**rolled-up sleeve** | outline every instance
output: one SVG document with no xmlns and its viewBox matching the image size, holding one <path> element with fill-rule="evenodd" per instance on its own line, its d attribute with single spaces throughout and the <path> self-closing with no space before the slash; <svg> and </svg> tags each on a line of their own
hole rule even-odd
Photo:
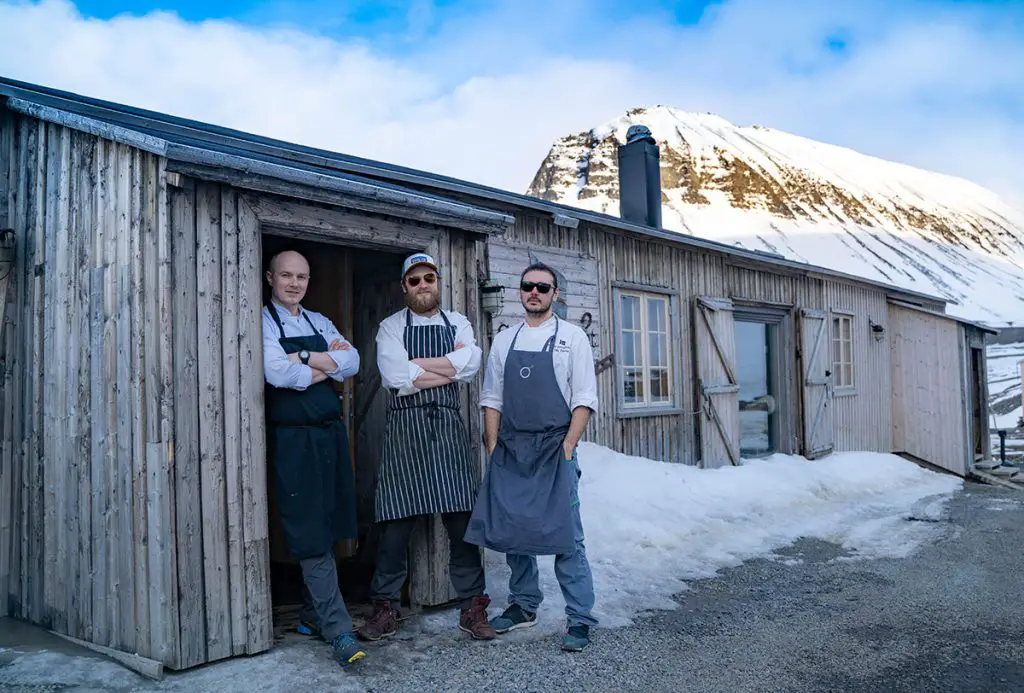
<svg viewBox="0 0 1024 693">
<path fill-rule="evenodd" d="M 326 374 L 336 381 L 341 381 L 358 373 L 360 366 L 360 356 L 358 350 L 347 340 L 340 333 L 329 319 L 323 317 L 322 333 L 328 345 L 337 339 L 348 345 L 349 349 L 340 349 L 327 352 L 337 366 L 332 372 Z"/>
<path fill-rule="evenodd" d="M 588 338 L 582 330 L 574 331 L 571 341 L 572 369 L 570 376 L 571 395 L 570 400 L 570 410 L 581 406 L 587 407 L 596 413 L 598 407 L 597 384 L 593 354 Z"/>
<path fill-rule="evenodd" d="M 472 326 L 464 316 L 454 313 L 451 320 L 456 327 L 456 334 L 455 339 L 456 343 L 461 343 L 465 346 L 445 355 L 455 370 L 454 380 L 463 382 L 471 380 L 479 370 L 482 362 L 482 351 L 476 342 Z"/>
<path fill-rule="evenodd" d="M 265 379 L 272 387 L 302 390 L 308 388 L 312 381 L 312 369 L 305 365 L 291 361 L 279 343 L 280 332 L 276 323 L 265 308 L 263 312 L 263 352 Z"/>
<path fill-rule="evenodd" d="M 396 331 L 394 321 L 385 320 L 381 324 L 376 337 L 377 363 L 381 376 L 382 382 L 385 388 L 397 390 L 398 396 L 407 396 L 420 391 L 414 384 L 415 380 L 426 371 L 410 361 L 400 331 Z"/>
<path fill-rule="evenodd" d="M 507 340 L 500 338 L 500 332 L 493 341 L 487 362 L 480 399 L 480 406 L 493 409 L 501 412 L 503 403 L 503 386 L 504 364 L 508 348 Z"/>
</svg>

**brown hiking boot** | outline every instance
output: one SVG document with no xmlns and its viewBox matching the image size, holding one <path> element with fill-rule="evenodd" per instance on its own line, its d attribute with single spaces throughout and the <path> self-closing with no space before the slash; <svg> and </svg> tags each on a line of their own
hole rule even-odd
<svg viewBox="0 0 1024 693">
<path fill-rule="evenodd" d="M 486 609 L 490 602 L 489 597 L 480 595 L 473 598 L 470 608 L 461 610 L 460 619 L 460 629 L 468 633 L 475 639 L 490 640 L 496 638 L 496 631 L 489 623 Z"/>
<path fill-rule="evenodd" d="M 388 600 L 373 600 L 374 611 L 371 616 L 357 632 L 360 637 L 366 640 L 375 641 L 395 634 L 397 626 L 398 612 L 392 608 Z"/>
</svg>

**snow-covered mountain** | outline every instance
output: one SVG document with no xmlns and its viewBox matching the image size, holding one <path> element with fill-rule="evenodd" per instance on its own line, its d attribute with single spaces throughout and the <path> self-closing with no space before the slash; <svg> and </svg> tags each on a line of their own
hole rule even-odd
<svg viewBox="0 0 1024 693">
<path fill-rule="evenodd" d="M 922 170 L 768 128 L 735 126 L 717 115 L 689 113 L 662 106 L 635 110 L 592 130 L 564 137 L 551 148 L 528 190 L 530 195 L 619 216 L 617 150 L 631 124 L 647 125 L 660 146 L 664 228 L 749 248 L 775 252 L 788 257 L 945 297 L 959 304 L 948 307 L 951 313 L 994 325 L 1024 324 L 1024 211 L 1013 208 L 991 191 L 963 179 Z"/>
</svg>

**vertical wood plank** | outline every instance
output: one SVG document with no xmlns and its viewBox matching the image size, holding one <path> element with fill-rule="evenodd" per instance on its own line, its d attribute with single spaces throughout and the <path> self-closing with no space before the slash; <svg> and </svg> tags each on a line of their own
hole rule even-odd
<svg viewBox="0 0 1024 693">
<path fill-rule="evenodd" d="M 18 350 L 21 331 L 18 309 L 20 305 L 23 249 L 18 249 L 14 264 L 5 270 L 7 276 L 0 278 L 0 286 L 8 287 L 0 293 L 0 301 L 8 301 L 0 327 L 0 392 L 2 424 L 0 451 L 0 616 L 15 615 L 19 596 L 18 583 L 20 546 L 16 535 L 20 504 L 20 459 L 17 453 L 21 440 L 20 422 L 16 413 L 20 402 L 22 371 Z M 0 175 L 4 176 L 0 189 L 0 223 L 15 230 L 17 242 L 23 245 L 25 237 L 19 194 L 22 169 L 17 168 L 22 158 L 19 152 L 16 121 L 11 111 L 0 110 Z"/>
<path fill-rule="evenodd" d="M 145 332 L 144 295 L 147 278 L 142 274 L 152 252 L 152 229 L 148 215 L 152 207 L 148 199 L 145 160 L 147 155 L 133 148 L 129 153 L 131 195 L 129 213 L 130 222 L 128 244 L 128 328 L 130 336 L 130 348 L 127 358 L 130 367 L 129 396 L 131 416 L 122 416 L 130 421 L 131 496 L 132 558 L 133 566 L 135 651 L 147 657 L 151 655 L 151 640 L 149 600 L 151 588 L 148 566 L 147 471 L 147 430 L 146 343 L 152 336 Z"/>
<path fill-rule="evenodd" d="M 244 654 L 247 642 L 244 579 L 244 557 L 242 523 L 240 436 L 240 409 L 248 405 L 240 400 L 238 293 L 239 289 L 238 262 L 237 198 L 233 190 L 224 188 L 221 198 L 221 246 L 222 338 L 223 388 L 224 448 L 228 575 L 228 587 L 230 599 L 231 654 Z"/>
<path fill-rule="evenodd" d="M 42 396 L 43 438 L 40 452 L 42 456 L 44 493 L 44 555 L 45 607 L 41 624 L 59 632 L 66 632 L 66 594 L 64 586 L 66 580 L 68 552 L 65 519 L 66 447 L 65 424 L 65 380 L 59 359 L 46 358 L 42 362 L 44 389 Z M 47 125 L 45 220 L 44 230 L 45 236 L 44 287 L 43 291 L 44 313 L 43 353 L 67 353 L 66 287 L 68 280 L 67 263 L 67 221 L 68 179 L 65 153 L 69 145 L 70 131 L 55 125 Z"/>
<path fill-rule="evenodd" d="M 75 511 L 79 522 L 78 559 L 78 583 L 77 602 L 79 615 L 78 638 L 93 641 L 93 572 L 92 545 L 94 534 L 92 502 L 91 369 L 91 299 L 92 253 L 96 226 L 95 207 L 97 180 L 95 174 L 96 138 L 81 136 L 76 173 L 78 180 L 78 222 L 76 226 L 76 269 L 77 279 L 75 331 L 77 336 L 75 407 L 74 427 L 76 438 L 75 452 L 78 482 L 78 505 Z"/>
<path fill-rule="evenodd" d="M 269 572 L 269 532 L 266 472 L 261 301 L 262 268 L 260 224 L 250 206 L 242 199 L 238 204 L 239 291 L 238 296 L 239 369 L 242 376 L 240 384 L 240 444 L 245 583 L 247 622 L 246 653 L 253 654 L 270 649 L 273 637 L 271 599 Z"/>
<path fill-rule="evenodd" d="M 154 567 L 151 573 L 157 598 L 151 602 L 151 622 L 160 626 L 154 628 L 153 658 L 178 668 L 180 654 L 179 597 L 177 586 L 177 535 L 175 522 L 176 496 L 174 485 L 174 399 L 173 307 L 174 293 L 172 259 L 172 234 L 165 159 L 156 161 L 155 242 L 155 266 L 152 276 L 152 318 L 155 323 L 154 358 L 159 365 L 149 375 L 156 390 L 157 409 L 152 413 L 158 423 L 150 428 L 153 434 L 150 445 L 160 447 L 151 453 L 159 466 L 149 468 L 151 484 L 150 515 L 150 565 Z"/>
<path fill-rule="evenodd" d="M 79 503 L 81 486 L 80 470 L 86 460 L 80 456 L 80 432 L 79 371 L 80 355 L 83 350 L 79 329 L 81 276 L 79 270 L 84 231 L 81 200 L 84 193 L 80 172 L 83 159 L 83 145 L 87 143 L 87 136 L 71 131 L 67 163 L 69 182 L 68 196 L 67 269 L 68 282 L 65 291 L 66 312 L 61 320 L 67 325 L 66 355 L 62 363 L 66 428 L 64 460 L 64 531 L 67 537 L 67 566 L 63 587 L 65 593 L 66 615 L 65 633 L 77 637 L 81 637 L 80 599 L 82 578 L 80 549 L 83 533 Z"/>
<path fill-rule="evenodd" d="M 127 146 L 117 145 L 116 153 L 115 248 L 116 293 L 114 297 L 116 357 L 113 372 L 116 384 L 115 401 L 117 441 L 115 452 L 116 466 L 111 470 L 117 490 L 116 521 L 117 560 L 115 565 L 116 597 L 119 606 L 117 649 L 136 648 L 140 636 L 135 613 L 136 599 L 135 544 L 133 479 L 134 475 L 133 453 L 134 387 L 133 361 L 134 343 L 132 331 L 132 282 L 133 248 L 132 235 L 137 226 L 134 220 L 134 196 L 132 152 Z"/>
<path fill-rule="evenodd" d="M 106 330 L 107 260 L 107 239 L 112 232 L 107 223 L 107 211 L 112 191 L 109 180 L 109 151 L 111 144 L 101 140 L 97 143 L 93 169 L 97 189 L 93 212 L 94 228 L 89 288 L 89 338 L 91 358 L 89 368 L 91 510 L 92 614 L 92 642 L 107 644 L 111 641 L 110 611 L 109 546 L 112 542 L 110 538 L 109 509 L 110 493 L 108 471 L 107 409 L 109 382 L 106 378 L 107 348 Z"/>
<path fill-rule="evenodd" d="M 207 661 L 206 608 L 203 556 L 203 536 L 199 436 L 197 267 L 196 205 L 195 191 L 189 188 L 174 190 L 171 195 L 171 222 L 173 241 L 174 294 L 173 299 L 174 373 L 174 486 L 176 493 L 177 586 L 179 595 L 180 650 L 178 656 L 178 667 L 190 667 Z"/>
<path fill-rule="evenodd" d="M 199 184 L 197 188 L 197 271 L 199 330 L 198 356 L 199 360 L 200 460 L 202 489 L 203 547 L 205 590 L 207 605 L 207 644 L 208 658 L 211 662 L 231 655 L 230 609 L 229 577 L 226 514 L 226 489 L 224 447 L 224 381 L 222 351 L 221 212 L 220 187 L 215 185 Z"/>
</svg>

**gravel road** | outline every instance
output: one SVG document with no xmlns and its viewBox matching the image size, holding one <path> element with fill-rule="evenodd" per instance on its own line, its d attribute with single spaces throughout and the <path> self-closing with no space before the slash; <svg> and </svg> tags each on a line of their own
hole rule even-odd
<svg viewBox="0 0 1024 693">
<path fill-rule="evenodd" d="M 595 631 L 592 647 L 575 656 L 558 651 L 556 636 L 539 639 L 526 632 L 492 643 L 469 643 L 456 632 L 425 635 L 422 627 L 411 624 L 393 641 L 371 648 L 371 655 L 351 674 L 341 673 L 328 659 L 327 648 L 294 638 L 269 655 L 212 666 L 183 674 L 170 674 L 160 683 L 148 682 L 95 658 L 82 660 L 88 667 L 56 669 L 49 678 L 29 676 L 32 649 L 0 650 L 0 689 L 21 692 L 52 690 L 86 691 L 313 690 L 425 693 L 429 691 L 557 692 L 584 691 L 789 692 L 798 693 L 826 691 L 995 693 L 1024 690 L 1024 601 L 1021 590 L 1024 567 L 1024 493 L 968 483 L 937 520 L 943 537 L 905 559 L 853 560 L 839 546 L 807 538 L 781 551 L 775 560 L 754 560 L 711 579 L 690 583 L 691 589 L 679 596 L 678 610 L 645 615 L 633 627 Z"/>
</svg>

